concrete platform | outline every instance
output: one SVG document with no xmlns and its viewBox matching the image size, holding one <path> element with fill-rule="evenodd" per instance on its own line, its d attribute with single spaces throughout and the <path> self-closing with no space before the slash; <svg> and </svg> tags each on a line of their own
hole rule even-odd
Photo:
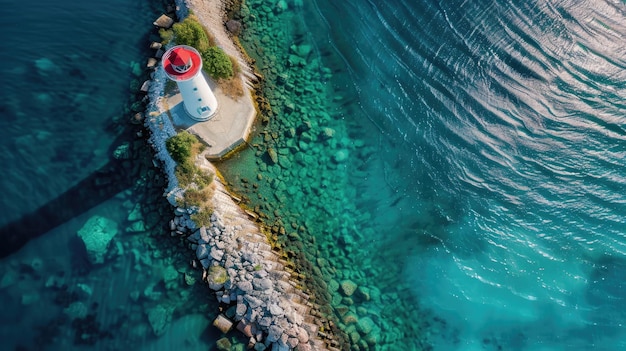
<svg viewBox="0 0 626 351">
<path fill-rule="evenodd" d="M 243 143 L 247 141 L 256 115 L 256 110 L 253 103 L 250 91 L 244 87 L 244 95 L 236 100 L 225 95 L 216 83 L 204 74 L 218 102 L 218 111 L 207 121 L 200 122 L 192 119 L 185 110 L 180 93 L 176 90 L 173 94 L 166 95 L 165 104 L 173 124 L 177 128 L 186 130 L 195 135 L 207 146 L 207 158 L 213 160 L 220 159 Z"/>
</svg>

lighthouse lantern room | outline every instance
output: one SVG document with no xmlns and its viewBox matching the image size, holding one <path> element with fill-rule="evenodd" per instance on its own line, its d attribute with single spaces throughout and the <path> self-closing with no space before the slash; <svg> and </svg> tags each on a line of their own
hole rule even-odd
<svg viewBox="0 0 626 351">
<path fill-rule="evenodd" d="M 205 121 L 209 119 L 216 113 L 218 106 L 217 100 L 202 73 L 202 60 L 200 54 L 195 48 L 184 45 L 179 45 L 171 48 L 163 55 L 162 62 L 163 67 L 168 77 L 172 80 L 176 82 L 180 91 L 185 109 L 192 118 L 199 121 Z"/>
</svg>

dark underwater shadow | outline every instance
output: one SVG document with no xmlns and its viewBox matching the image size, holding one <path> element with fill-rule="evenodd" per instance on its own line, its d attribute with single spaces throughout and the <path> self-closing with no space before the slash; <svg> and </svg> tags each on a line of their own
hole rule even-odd
<svg viewBox="0 0 626 351">
<path fill-rule="evenodd" d="M 38 237 L 48 232 L 58 226 L 106 201 L 123 190 L 132 187 L 140 167 L 133 167 L 133 162 L 140 162 L 134 157 L 121 159 L 111 158 L 107 164 L 96 171 L 65 192 L 36 210 L 12 222 L 0 227 L 0 239 L 2 243 L 0 247 L 0 258 L 6 257 L 18 251 L 30 240 Z M 112 144 L 109 154 L 118 146 L 130 140 L 129 134 L 123 132 Z"/>
</svg>

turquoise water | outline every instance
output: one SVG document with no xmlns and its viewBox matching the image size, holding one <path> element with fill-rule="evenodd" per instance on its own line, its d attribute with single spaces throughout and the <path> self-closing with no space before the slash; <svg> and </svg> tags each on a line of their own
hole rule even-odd
<svg viewBox="0 0 626 351">
<path fill-rule="evenodd" d="M 609 350 L 626 349 L 624 301 L 625 247 L 624 107 L 626 3 L 605 1 L 367 1 L 254 1 L 244 9 L 244 44 L 260 66 L 273 114 L 247 149 L 220 166 L 235 190 L 245 195 L 248 206 L 267 216 L 275 237 L 293 259 L 305 258 L 317 267 L 305 267 L 307 286 L 319 290 L 317 302 L 331 307 L 327 314 L 343 332 L 347 347 L 354 349 L 411 350 Z M 366 289 L 349 297 L 338 285 L 348 281 Z M 358 329 L 356 320 L 373 320 L 374 330 L 368 333 Z M 278 155 L 277 165 L 268 157 L 272 148 Z"/>
<path fill-rule="evenodd" d="M 624 107 L 626 4 L 618 1 L 421 1 L 248 1 L 245 8 L 243 42 L 266 78 L 265 88 L 273 113 L 247 148 L 220 166 L 233 188 L 244 196 L 246 204 L 266 216 L 275 240 L 282 246 L 329 319 L 346 350 L 626 350 L 623 278 L 626 274 L 624 216 Z M 203 285 L 194 284 L 185 249 L 167 235 L 165 226 L 172 210 L 161 199 L 162 185 L 138 129 L 127 124 L 136 86 L 141 82 L 151 22 L 164 6 L 153 2 L 50 3 L 30 1 L 19 3 L 0 1 L 4 26 L 1 78 L 0 162 L 5 167 L 0 185 L 0 232 L 10 245 L 4 245 L 0 271 L 0 332 L 6 349 L 208 349 L 219 336 L 207 325 L 217 310 Z M 94 215 L 111 219 L 119 228 L 103 264 L 91 264 L 76 234 Z M 120 145 L 129 146 L 120 160 L 111 156 Z M 275 165 L 268 154 L 270 147 L 279 157 Z M 160 329 L 154 319 L 166 321 Z"/>
<path fill-rule="evenodd" d="M 0 182 L 0 234 L 3 241 L 0 264 L 0 334 L 3 350 L 209 350 L 219 336 L 208 325 L 217 312 L 197 272 L 190 267 L 186 248 L 169 236 L 168 222 L 173 216 L 172 209 L 162 196 L 165 179 L 153 165 L 150 147 L 136 133 L 146 133 L 141 127 L 127 123 L 133 115 L 130 106 L 140 98 L 135 92 L 147 74 L 144 69 L 149 52 L 147 48 L 153 35 L 152 22 L 166 8 L 160 1 L 56 2 L 30 0 L 19 2 L 1 0 L 0 20 L 3 24 L 3 48 L 0 52 L 0 116 L 0 162 L 3 170 Z M 99 264 L 91 260 L 78 234 L 93 218 L 107 218 L 116 232 Z"/>
</svg>

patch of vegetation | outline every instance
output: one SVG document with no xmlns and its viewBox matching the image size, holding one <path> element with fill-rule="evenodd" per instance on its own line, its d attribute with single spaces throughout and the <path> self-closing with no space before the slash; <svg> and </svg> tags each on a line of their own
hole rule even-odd
<svg viewBox="0 0 626 351">
<path fill-rule="evenodd" d="M 181 164 L 189 161 L 192 153 L 192 146 L 199 142 L 196 136 L 191 134 L 187 131 L 183 131 L 174 136 L 170 138 L 166 141 L 166 147 L 168 151 L 172 157 L 177 163 Z"/>
<path fill-rule="evenodd" d="M 205 226 L 207 227 L 211 225 L 211 217 L 213 213 L 213 208 L 207 205 L 200 207 L 200 210 L 196 213 L 191 215 L 190 218 L 199 226 Z"/>
<path fill-rule="evenodd" d="M 210 186 L 213 181 L 213 174 L 209 173 L 195 165 L 194 160 L 198 154 L 204 150 L 205 146 L 193 135 L 186 131 L 182 131 L 175 136 L 166 141 L 166 146 L 168 151 L 172 157 L 177 163 L 175 174 L 178 180 L 179 184 L 184 190 L 183 196 L 179 201 L 179 205 L 183 207 L 197 207 L 201 210 L 196 214 L 198 221 L 194 220 L 198 225 L 203 226 L 208 217 L 209 223 L 212 210 L 209 203 L 212 196 L 213 188 Z"/>
<path fill-rule="evenodd" d="M 234 99 L 243 96 L 244 92 L 243 82 L 239 76 L 235 76 L 228 79 L 220 80 L 219 84 L 224 94 Z"/>
<path fill-rule="evenodd" d="M 174 32 L 172 31 L 174 30 L 161 28 L 159 31 L 159 34 L 161 38 L 161 42 L 164 46 L 165 45 L 172 41 L 174 37 Z"/>
<path fill-rule="evenodd" d="M 230 57 L 220 48 L 216 46 L 211 46 L 207 50 L 201 51 L 202 58 L 205 71 L 214 79 L 218 80 L 221 79 L 226 79 L 230 78 L 234 76 L 233 64 Z"/>
<path fill-rule="evenodd" d="M 200 53 L 215 45 L 213 38 L 199 22 L 195 15 L 190 15 L 184 19 L 184 20 L 173 25 L 172 28 L 176 43 L 180 45 L 187 45 L 196 48 Z"/>
<path fill-rule="evenodd" d="M 200 189 L 203 189 L 209 185 L 210 185 L 213 180 L 213 176 L 210 174 L 199 168 L 190 160 L 180 163 L 176 166 L 175 174 L 181 187 L 187 187 L 193 183 Z"/>
</svg>

